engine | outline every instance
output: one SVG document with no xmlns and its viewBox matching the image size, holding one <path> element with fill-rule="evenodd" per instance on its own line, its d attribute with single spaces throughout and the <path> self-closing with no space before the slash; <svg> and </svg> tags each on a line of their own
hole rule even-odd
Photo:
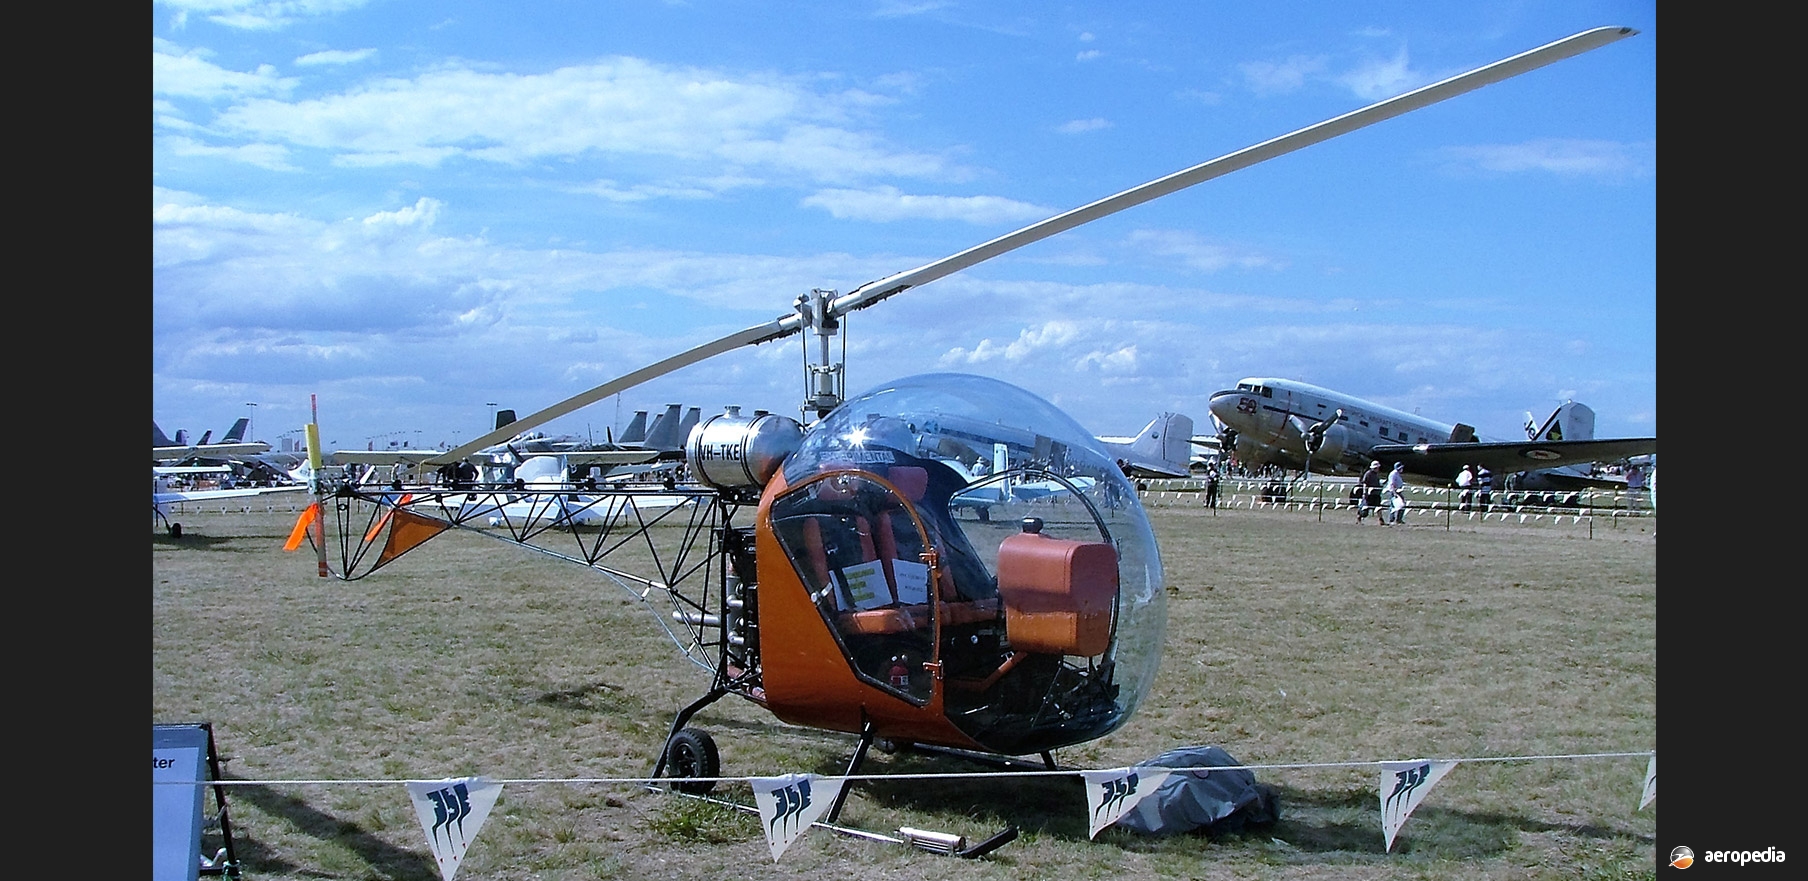
<svg viewBox="0 0 1808 881">
<path fill-rule="evenodd" d="M 1342 424 L 1335 424 L 1324 429 L 1322 442 L 1313 459 L 1336 463 L 1342 458 L 1348 441 L 1348 432 Z"/>
<path fill-rule="evenodd" d="M 699 422 L 691 432 L 685 444 L 686 459 L 694 475 L 705 484 L 720 490 L 760 490 L 790 454 L 799 448 L 803 435 L 801 423 L 787 417 L 761 412 L 750 418 L 741 416 L 738 407 L 729 407 L 725 412 Z"/>
</svg>

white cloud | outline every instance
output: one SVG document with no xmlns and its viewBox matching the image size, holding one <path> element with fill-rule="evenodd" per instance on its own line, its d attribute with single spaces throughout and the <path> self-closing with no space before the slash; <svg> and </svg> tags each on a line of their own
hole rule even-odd
<svg viewBox="0 0 1808 881">
<path fill-rule="evenodd" d="M 1264 96 L 1293 92 L 1303 87 L 1307 79 L 1323 72 L 1327 66 L 1327 62 L 1323 56 L 1293 56 L 1281 62 L 1249 62 L 1238 66 L 1246 83 L 1256 94 Z"/>
<path fill-rule="evenodd" d="M 978 224 L 1040 219 L 1056 213 L 1044 207 L 996 196 L 923 196 L 906 194 L 891 185 L 863 190 L 849 189 L 823 190 L 803 200 L 802 205 L 825 209 L 836 218 L 875 221 L 890 221 L 906 219 L 928 219 L 955 220 Z"/>
<path fill-rule="evenodd" d="M 300 101 L 254 98 L 225 110 L 214 123 L 217 130 L 260 142 L 280 142 L 329 150 L 345 166 L 436 165 L 454 157 L 514 165 L 551 158 L 575 158 L 593 154 L 714 161 L 831 182 L 851 182 L 873 175 L 938 176 L 952 171 L 940 157 L 890 148 L 875 135 L 854 127 L 850 120 L 879 98 L 866 92 L 816 92 L 801 82 L 773 77 L 735 78 L 719 72 L 659 65 L 635 58 L 614 58 L 527 76 L 447 66 L 412 78 L 376 80 L 351 91 Z"/>
<path fill-rule="evenodd" d="M 154 39 L 152 62 L 152 95 L 209 100 L 286 93 L 293 89 L 298 82 L 295 78 L 279 76 L 273 66 L 266 64 L 249 73 L 227 70 L 204 59 L 208 52 L 201 50 L 184 50 L 166 40 Z"/>
<path fill-rule="evenodd" d="M 1430 75 L 1413 71 L 1409 65 L 1406 48 L 1402 47 L 1392 58 L 1370 60 L 1337 77 L 1338 81 L 1359 97 L 1370 101 L 1379 100 L 1399 94 L 1431 81 Z"/>
<path fill-rule="evenodd" d="M 1110 128 L 1113 123 L 1102 118 L 1095 117 L 1088 119 L 1073 120 L 1058 126 L 1057 131 L 1066 134 L 1076 134 Z"/>
<path fill-rule="evenodd" d="M 1645 179 L 1655 175 L 1655 143 L 1627 144 L 1607 141 L 1566 139 L 1538 139 L 1518 144 L 1498 144 L 1448 148 L 1441 152 L 1456 168 L 1469 168 L 1496 173 L 1543 172 L 1565 177 L 1592 177 L 1613 180 Z"/>
<path fill-rule="evenodd" d="M 155 0 L 156 4 L 174 10 L 174 25 L 181 28 L 190 14 L 197 15 L 222 26 L 245 30 L 276 30 L 303 20 L 329 16 L 365 6 L 368 0 Z"/>
<path fill-rule="evenodd" d="M 280 144 L 246 144 L 222 147 L 212 146 L 184 137 L 168 137 L 159 140 L 162 145 L 178 156 L 194 156 L 223 159 L 276 171 L 299 171 L 300 169 L 289 161 L 289 150 Z M 177 120 L 172 120 L 164 127 L 171 128 L 186 127 Z"/>
<path fill-rule="evenodd" d="M 376 57 L 377 51 L 373 47 L 357 50 L 326 50 L 301 56 L 294 61 L 299 66 L 314 66 L 350 64 Z"/>
<path fill-rule="evenodd" d="M 1208 241 L 1196 234 L 1187 231 L 1142 229 L 1131 233 L 1128 239 L 1135 251 L 1177 258 L 1189 267 L 1208 272 L 1214 272 L 1229 268 L 1246 269 L 1280 269 L 1285 267 L 1285 263 L 1267 255 L 1247 249 Z"/>
</svg>

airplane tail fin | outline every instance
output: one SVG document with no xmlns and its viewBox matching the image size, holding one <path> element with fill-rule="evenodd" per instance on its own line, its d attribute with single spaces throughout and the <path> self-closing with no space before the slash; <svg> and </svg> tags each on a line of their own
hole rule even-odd
<svg viewBox="0 0 1808 881">
<path fill-rule="evenodd" d="M 204 431 L 201 437 L 197 443 L 197 445 L 208 445 L 211 441 L 211 429 Z"/>
<path fill-rule="evenodd" d="M 250 421 L 248 417 L 240 417 L 224 435 L 221 443 L 240 443 L 246 440 L 245 435 L 248 429 Z"/>
<path fill-rule="evenodd" d="M 496 411 L 494 429 L 500 429 L 518 420 L 514 409 L 502 409 Z"/>
<path fill-rule="evenodd" d="M 1192 454 L 1193 419 L 1183 414 L 1164 413 L 1159 415 L 1140 432 L 1130 445 L 1130 450 L 1141 457 L 1162 462 L 1180 475 L 1187 473 Z"/>
<path fill-rule="evenodd" d="M 684 439 L 679 433 L 679 426 L 681 419 L 682 404 L 668 404 L 665 412 L 654 419 L 652 426 L 648 429 L 644 444 L 648 449 L 665 450 L 674 450 L 679 449 Z"/>
<path fill-rule="evenodd" d="M 691 432 L 700 421 L 700 407 L 692 407 L 685 411 L 685 417 L 680 424 L 674 448 L 681 446 L 687 442 Z"/>
<path fill-rule="evenodd" d="M 1585 404 L 1569 401 L 1559 406 L 1530 439 L 1534 440 L 1565 441 L 1590 440 L 1594 438 L 1595 412 Z"/>
<path fill-rule="evenodd" d="M 176 446 L 177 442 L 164 434 L 158 425 L 153 420 L 153 436 L 152 447 L 163 447 Z"/>
<path fill-rule="evenodd" d="M 624 445 L 639 444 L 645 441 L 647 433 L 647 411 L 642 410 L 636 412 L 630 423 L 624 430 L 619 442 Z"/>
</svg>

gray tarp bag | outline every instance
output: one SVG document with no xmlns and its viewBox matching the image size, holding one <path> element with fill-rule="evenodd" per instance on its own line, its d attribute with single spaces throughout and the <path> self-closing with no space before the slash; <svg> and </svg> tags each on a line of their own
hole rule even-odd
<svg viewBox="0 0 1808 881">
<path fill-rule="evenodd" d="M 1220 833 L 1240 831 L 1248 824 L 1268 824 L 1278 820 L 1278 801 L 1273 788 L 1256 782 L 1253 774 L 1222 749 L 1215 746 L 1191 746 L 1172 750 L 1136 766 L 1175 769 L 1158 787 L 1119 819 L 1116 825 L 1147 834 L 1174 834 L 1198 831 Z"/>
</svg>

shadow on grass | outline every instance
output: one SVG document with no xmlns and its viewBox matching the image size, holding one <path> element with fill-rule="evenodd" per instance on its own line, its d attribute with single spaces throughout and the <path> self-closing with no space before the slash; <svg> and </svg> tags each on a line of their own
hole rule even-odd
<svg viewBox="0 0 1808 881">
<path fill-rule="evenodd" d="M 179 537 L 171 535 L 164 530 L 152 533 L 152 545 L 189 550 L 243 550 L 225 546 L 241 539 L 234 537 L 207 536 L 188 531 Z"/>
<path fill-rule="evenodd" d="M 227 792 L 228 811 L 236 801 L 249 803 L 268 815 L 288 821 L 299 831 L 320 840 L 338 843 L 354 853 L 370 867 L 373 876 L 398 881 L 438 881 L 441 876 L 435 861 L 425 854 L 395 846 L 364 830 L 358 825 L 319 810 L 300 799 L 261 785 L 228 787 Z M 246 878 L 280 874 L 328 877 L 328 873 L 294 865 L 260 845 L 254 837 L 239 838 L 235 836 L 234 849 Z M 243 832 L 241 821 L 235 825 L 235 832 Z M 223 780 L 244 779 L 225 774 Z"/>
</svg>

